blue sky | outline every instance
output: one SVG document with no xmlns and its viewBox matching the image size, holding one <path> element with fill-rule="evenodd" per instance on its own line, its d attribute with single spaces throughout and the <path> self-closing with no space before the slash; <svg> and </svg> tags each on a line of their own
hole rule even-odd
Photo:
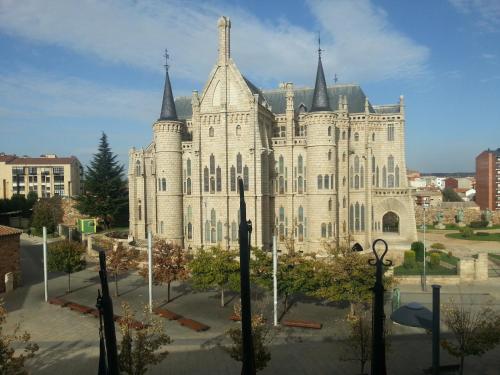
<svg viewBox="0 0 500 375">
<path fill-rule="evenodd" d="M 232 55 L 241 71 L 260 88 L 275 88 L 282 81 L 292 81 L 297 86 L 313 86 L 315 76 L 317 31 L 321 31 L 324 67 L 327 81 L 332 84 L 335 72 L 341 83 L 359 83 L 373 104 L 397 103 L 400 93 L 405 96 L 407 114 L 406 133 L 408 167 L 427 172 L 474 171 L 474 157 L 485 148 L 500 148 L 500 0 L 423 0 L 419 1 L 377 0 L 202 1 L 130 0 L 0 0 L 0 151 L 33 156 L 45 153 L 76 156 L 86 164 L 96 150 L 100 132 L 105 131 L 115 152 L 126 163 L 128 148 L 146 146 L 152 138 L 151 125 L 159 115 L 163 83 L 163 49 L 168 48 L 171 56 L 170 71 L 175 96 L 189 95 L 193 89 L 201 90 L 216 59 L 216 20 L 222 13 L 232 19 Z"/>
</svg>

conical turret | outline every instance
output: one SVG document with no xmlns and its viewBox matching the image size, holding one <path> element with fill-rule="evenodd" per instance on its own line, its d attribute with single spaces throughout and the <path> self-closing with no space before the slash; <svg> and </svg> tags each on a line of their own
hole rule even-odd
<svg viewBox="0 0 500 375">
<path fill-rule="evenodd" d="M 166 63 L 165 65 L 166 71 L 165 83 L 163 97 L 161 112 L 159 120 L 177 120 L 177 116 L 175 104 L 168 72 L 168 58 L 169 56 L 166 49 L 165 53 Z"/>
<path fill-rule="evenodd" d="M 319 47 L 318 52 L 318 63 L 316 79 L 311 110 L 310 112 L 325 111 L 331 110 L 330 108 L 328 95 L 326 82 L 321 59 L 321 50 Z"/>
</svg>

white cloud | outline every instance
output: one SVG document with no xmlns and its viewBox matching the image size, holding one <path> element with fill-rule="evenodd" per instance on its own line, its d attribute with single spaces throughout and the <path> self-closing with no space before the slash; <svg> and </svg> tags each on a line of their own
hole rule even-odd
<svg viewBox="0 0 500 375">
<path fill-rule="evenodd" d="M 485 31 L 494 32 L 500 30 L 500 1 L 496 0 L 449 0 L 450 3 L 460 12 L 464 14 L 470 15 L 476 18 L 478 26 Z"/>
<path fill-rule="evenodd" d="M 0 0 L 0 31 L 49 44 L 59 45 L 106 62 L 125 64 L 145 69 L 159 71 L 162 67 L 162 51 L 167 46 L 171 55 L 172 75 L 198 83 L 203 82 L 215 61 L 217 50 L 216 20 L 222 14 L 230 15 L 232 22 L 232 55 L 244 73 L 255 79 L 259 85 L 285 80 L 308 85 L 313 83 L 315 67 L 316 32 L 291 23 L 282 19 L 276 22 L 263 21 L 241 8 L 219 2 L 199 3 L 176 0 L 144 0 L 139 2 L 131 0 L 55 0 L 49 1 L 27 0 Z M 367 0 L 354 1 L 344 0 L 315 0 L 307 2 L 322 31 L 325 68 L 331 82 L 334 72 L 339 73 L 342 81 L 372 81 L 395 78 L 413 78 L 425 71 L 429 52 L 427 48 L 418 44 L 392 28 L 384 11 Z"/>
<path fill-rule="evenodd" d="M 496 55 L 491 53 L 483 53 L 481 56 L 483 59 L 490 60 L 496 59 Z"/>
<path fill-rule="evenodd" d="M 0 75 L 0 113 L 4 113 L 4 117 L 13 117 L 19 119 L 59 118 L 63 117 L 98 118 L 136 120 L 142 122 L 150 122 L 160 107 L 160 99 L 157 93 L 138 90 L 114 88 L 72 77 L 64 78 L 42 74 L 36 71 L 24 71 L 10 75 Z"/>
</svg>

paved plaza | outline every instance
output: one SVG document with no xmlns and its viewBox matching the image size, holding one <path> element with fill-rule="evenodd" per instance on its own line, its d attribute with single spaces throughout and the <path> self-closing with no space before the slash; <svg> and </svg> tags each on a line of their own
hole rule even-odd
<svg viewBox="0 0 500 375">
<path fill-rule="evenodd" d="M 43 302 L 43 282 L 40 242 L 22 236 L 22 265 L 24 273 L 24 286 L 3 296 L 9 313 L 9 325 L 20 322 L 24 328 L 32 333 L 33 341 L 41 346 L 36 358 L 29 362 L 29 368 L 35 374 L 96 374 L 98 355 L 98 321 L 90 315 L 84 315 Z M 239 374 L 241 367 L 219 347 L 229 342 L 223 333 L 236 324 L 229 320 L 233 305 L 238 299 L 236 294 L 228 294 L 226 308 L 220 308 L 218 294 L 214 292 L 195 293 L 185 284 L 176 284 L 172 287 L 174 300 L 167 306 L 170 310 L 210 326 L 209 331 L 197 333 L 181 326 L 174 321 L 165 321 L 165 329 L 174 341 L 168 348 L 170 354 L 164 362 L 151 370 L 150 374 Z M 273 340 L 270 345 L 273 358 L 262 374 L 355 374 L 360 373 L 356 363 L 339 361 L 346 332 L 345 326 L 341 321 L 347 311 L 346 306 L 322 303 L 315 300 L 299 299 L 287 314 L 287 318 L 311 320 L 323 323 L 324 327 L 320 331 L 280 327 L 272 331 Z M 431 336 L 419 329 L 392 325 L 391 348 L 387 356 L 389 374 L 422 374 L 422 369 L 431 366 Z M 51 297 L 59 296 L 84 305 L 93 306 L 96 298 L 99 279 L 95 265 L 91 264 L 86 269 L 72 276 L 72 293 L 65 295 L 67 276 L 59 274 L 49 274 L 49 293 Z M 452 297 L 476 307 L 488 302 L 499 309 L 500 294 L 499 281 L 495 280 L 489 282 L 456 286 L 442 286 L 442 302 Z M 113 298 L 115 313 L 121 314 L 120 301 L 127 301 L 140 312 L 147 301 L 147 286 L 142 278 L 134 273 L 120 280 L 121 297 Z M 466 374 L 497 374 L 500 367 L 500 347 L 479 358 L 473 357 L 466 359 Z M 402 303 L 416 301 L 430 307 L 431 296 L 430 291 L 424 293 L 416 286 L 402 286 Z M 254 295 L 253 311 L 262 311 L 271 322 L 271 299 L 265 295 Z M 166 287 L 154 287 L 154 299 L 161 302 L 166 296 Z M 442 364 L 459 363 L 442 350 Z M 110 291 L 115 291 L 110 283 Z"/>
</svg>

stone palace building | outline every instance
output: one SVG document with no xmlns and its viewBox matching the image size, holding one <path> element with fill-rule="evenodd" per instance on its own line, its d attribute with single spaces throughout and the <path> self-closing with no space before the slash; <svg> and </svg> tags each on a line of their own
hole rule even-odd
<svg viewBox="0 0 500 375">
<path fill-rule="evenodd" d="M 230 54 L 230 19 L 222 16 L 218 22 L 218 58 L 202 92 L 193 91 L 193 96 L 174 99 L 167 68 L 160 118 L 153 124 L 153 142 L 144 149 L 131 149 L 129 153 L 130 230 L 135 238 L 143 239 L 149 229 L 156 236 L 181 243 L 186 249 L 219 244 L 224 247 L 238 247 L 238 230 L 239 212 L 238 179 L 243 178 L 248 218 L 253 222 L 252 245 L 271 248 L 273 234 L 277 234 L 280 242 L 293 238 L 296 249 L 306 251 L 320 251 L 323 241 L 359 243 L 366 250 L 375 238 L 383 238 L 394 245 L 405 245 L 416 239 L 414 208 L 407 181 L 405 155 L 405 117 L 403 96 L 397 104 L 376 106 L 371 104 L 359 85 L 336 84 L 327 86 L 323 69 L 320 49 L 314 88 L 295 88 L 292 83 L 282 84 L 279 89 L 261 91 L 240 72 Z"/>
</svg>

